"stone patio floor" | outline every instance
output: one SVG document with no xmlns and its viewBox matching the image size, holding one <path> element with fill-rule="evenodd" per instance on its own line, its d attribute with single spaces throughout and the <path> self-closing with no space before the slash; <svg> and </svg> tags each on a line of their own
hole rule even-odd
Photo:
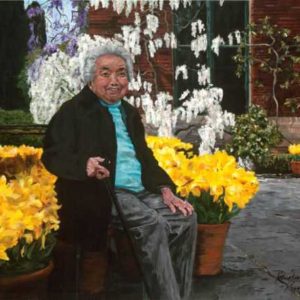
<svg viewBox="0 0 300 300">
<path fill-rule="evenodd" d="M 225 250 L 222 274 L 210 277 L 193 278 L 193 291 L 189 300 L 287 300 L 300 299 L 300 178 L 288 178 L 284 179 L 272 178 L 260 178 L 260 190 L 248 206 L 237 216 L 233 220 L 230 228 Z M 107 300 L 143 300 L 143 287 L 141 282 L 130 283 L 121 278 L 116 274 L 112 274 Z"/>
</svg>

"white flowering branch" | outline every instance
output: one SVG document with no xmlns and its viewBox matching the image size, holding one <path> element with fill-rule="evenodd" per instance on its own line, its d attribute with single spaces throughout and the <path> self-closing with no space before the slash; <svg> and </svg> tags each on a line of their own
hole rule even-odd
<svg viewBox="0 0 300 300">
<path fill-rule="evenodd" d="M 116 34 L 113 42 L 121 43 L 131 54 L 134 61 L 144 52 L 154 77 L 154 85 L 143 79 L 145 74 L 138 72 L 135 78 L 130 82 L 129 87 L 134 93 L 141 93 L 126 99 L 132 104 L 143 109 L 146 123 L 158 129 L 158 134 L 164 136 L 172 136 L 179 120 L 189 123 L 199 115 L 203 115 L 205 123 L 198 131 L 201 141 L 199 148 L 199 153 L 207 153 L 214 149 L 217 137 L 222 138 L 225 127 L 234 125 L 234 118 L 232 114 L 222 111 L 220 103 L 222 101 L 223 93 L 222 89 L 213 87 L 210 78 L 210 68 L 202 65 L 197 70 L 199 88 L 192 91 L 188 90 L 184 91 L 178 100 L 182 103 L 181 107 L 173 108 L 173 98 L 169 93 L 158 91 L 157 76 L 153 60 L 157 51 L 163 47 L 173 49 L 177 47 L 177 40 L 174 33 L 168 31 L 158 36 L 159 21 L 157 10 L 163 10 L 164 0 L 90 0 L 90 5 L 97 9 L 98 7 L 107 8 L 111 6 L 118 13 L 124 13 L 128 16 L 133 10 L 139 9 L 140 13 L 135 12 L 135 19 L 132 25 L 122 26 L 120 34 Z M 89 51 L 108 42 L 108 39 L 98 36 L 91 37 L 86 34 L 80 34 L 77 39 L 77 52 L 71 57 L 60 50 L 39 61 L 40 66 L 37 76 L 30 76 L 30 92 L 32 99 L 30 107 L 33 116 L 36 123 L 47 123 L 60 106 L 83 88 L 83 68 L 85 59 Z M 191 20 L 191 34 L 194 38 L 191 43 L 191 50 L 196 57 L 207 50 L 207 37 L 204 24 L 201 20 Z M 185 81 L 189 79 L 189 69 L 184 65 L 176 66 L 175 75 L 176 81 L 181 75 Z M 176 11 L 181 4 L 185 7 L 191 4 L 192 0 L 169 0 L 170 9 Z M 213 48 L 216 54 L 222 41 L 218 36 L 213 42 Z M 165 10 L 163 16 L 167 29 L 169 26 Z M 224 1 L 220 1 L 221 6 Z M 153 96 L 153 87 L 155 92 Z"/>
</svg>

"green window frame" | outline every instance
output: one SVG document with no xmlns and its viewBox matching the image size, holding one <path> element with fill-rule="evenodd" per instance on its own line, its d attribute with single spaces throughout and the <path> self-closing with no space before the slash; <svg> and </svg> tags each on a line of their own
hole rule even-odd
<svg viewBox="0 0 300 300">
<path fill-rule="evenodd" d="M 199 1 L 193 1 L 193 5 L 190 9 L 195 12 L 186 12 L 186 9 L 179 10 L 178 14 L 173 16 L 173 25 L 175 34 L 178 36 L 178 48 L 173 50 L 173 66 L 185 64 L 185 61 L 180 57 L 180 53 L 189 48 L 190 44 L 186 42 L 186 34 L 181 38 L 180 25 L 180 14 L 191 15 L 196 15 L 198 10 L 202 20 L 206 26 L 206 30 L 208 46 L 205 57 L 200 58 L 211 70 L 211 81 L 213 85 L 224 89 L 224 99 L 222 104 L 223 108 L 234 113 L 239 114 L 243 113 L 248 110 L 249 102 L 249 68 L 247 67 L 243 77 L 240 79 L 236 77 L 234 73 L 235 67 L 234 61 L 230 59 L 237 47 L 236 45 L 221 45 L 219 57 L 211 49 L 212 40 L 219 35 L 225 39 L 230 32 L 222 32 L 223 23 L 226 23 L 225 30 L 226 28 L 243 30 L 249 22 L 249 0 L 239 1 L 225 1 L 222 7 L 219 5 L 219 1 Z M 181 80 L 175 80 L 174 76 L 173 89 L 174 87 L 174 102 L 176 106 L 180 105 L 178 100 L 185 87 L 182 90 L 181 85 L 187 85 Z M 195 84 L 193 88 L 197 87 L 194 76 L 189 80 L 190 84 Z M 223 80 L 219 74 L 223 71 L 228 72 L 229 76 L 224 76 Z M 220 16 L 227 14 L 225 18 L 220 21 Z M 235 92 L 239 101 L 234 102 Z M 236 22 L 238 24 L 230 24 L 231 20 Z M 228 77 L 231 81 L 226 82 Z M 233 92 L 233 95 L 228 94 Z M 233 12 L 233 16 L 230 15 Z"/>
</svg>

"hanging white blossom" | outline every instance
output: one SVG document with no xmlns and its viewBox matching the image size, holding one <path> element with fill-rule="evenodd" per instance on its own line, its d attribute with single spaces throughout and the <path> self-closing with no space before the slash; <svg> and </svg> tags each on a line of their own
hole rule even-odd
<svg viewBox="0 0 300 300">
<path fill-rule="evenodd" d="M 193 0 L 183 0 L 183 5 L 185 9 L 189 4 L 190 6 Z"/>
<path fill-rule="evenodd" d="M 206 68 L 206 66 L 202 65 L 201 69 L 197 71 L 198 78 L 198 82 L 200 86 L 203 86 L 207 85 L 211 83 L 210 76 L 210 68 Z"/>
<path fill-rule="evenodd" d="M 192 40 L 191 43 L 191 49 L 194 53 L 195 57 L 198 58 L 199 56 L 201 51 L 206 51 L 207 47 L 207 36 L 206 34 L 202 34 L 202 35 L 197 36 L 196 39 Z"/>
<path fill-rule="evenodd" d="M 192 91 L 191 97 L 187 98 L 191 91 L 186 90 L 180 98 L 185 99 L 181 107 L 175 108 L 172 107 L 172 97 L 167 93 L 159 93 L 154 101 L 148 92 L 141 96 L 141 106 L 145 114 L 145 119 L 146 123 L 151 125 L 158 129 L 158 135 L 165 136 L 173 136 L 178 119 L 187 123 L 190 122 L 200 114 L 204 114 L 205 124 L 198 133 L 199 133 L 201 140 L 199 148 L 199 153 L 203 154 L 212 152 L 216 141 L 216 137 L 222 138 L 224 130 L 227 126 L 234 126 L 234 115 L 222 110 L 220 103 L 221 103 L 223 96 L 223 89 L 212 87 L 208 87 Z M 136 103 L 136 101 L 130 99 L 130 103 Z"/>
<path fill-rule="evenodd" d="M 72 58 L 60 50 L 52 54 L 46 59 L 44 60 L 39 69 L 39 77 L 29 77 L 29 94 L 31 98 L 30 111 L 36 124 L 47 124 L 58 109 L 63 103 L 74 96 L 83 88 L 84 84 L 83 76 L 85 59 L 89 51 L 92 51 L 102 45 L 112 41 L 99 36 L 94 36 L 93 40 L 88 34 L 79 35 L 77 42 L 78 46 L 78 52 Z"/>
<path fill-rule="evenodd" d="M 82 79 L 77 75 L 79 72 L 78 63 L 78 59 L 74 58 L 71 58 L 63 52 L 59 50 L 47 59 L 40 68 L 39 72 L 39 76 L 37 80 L 31 82 L 29 93 L 31 97 L 30 111 L 36 124 L 44 124 L 48 123 L 61 104 L 72 97 L 78 92 L 80 91 L 84 84 Z"/>
<path fill-rule="evenodd" d="M 179 101 L 181 101 L 185 99 L 186 99 L 186 98 L 190 93 L 190 91 L 189 90 L 185 90 L 181 95 L 179 99 Z"/>
<path fill-rule="evenodd" d="M 161 38 L 158 38 L 154 40 L 154 42 L 156 49 L 162 48 L 163 46 L 163 42 Z"/>
<path fill-rule="evenodd" d="M 152 91 L 152 83 L 150 82 L 144 81 L 143 84 L 143 88 L 147 93 L 151 93 Z"/>
<path fill-rule="evenodd" d="M 177 40 L 175 35 L 172 31 L 171 33 L 166 32 L 164 35 L 163 40 L 164 38 L 166 48 L 177 48 Z"/>
<path fill-rule="evenodd" d="M 124 9 L 126 4 L 129 5 L 126 2 L 128 1 L 124 0 L 115 0 L 113 1 L 112 2 L 113 6 L 113 10 L 117 12 L 119 14 L 121 14 Z M 128 2 L 130 2 L 129 0 Z"/>
<path fill-rule="evenodd" d="M 154 33 L 156 33 L 159 26 L 159 20 L 157 16 L 150 14 L 149 13 L 146 17 L 146 23 L 147 27 L 144 29 L 144 33 L 145 35 L 149 35 L 152 39 Z"/>
<path fill-rule="evenodd" d="M 129 82 L 128 89 L 132 91 L 138 91 L 140 90 L 142 86 L 142 82 L 140 74 L 140 73 L 139 71 L 136 77 L 137 78 L 131 78 L 133 79 Z"/>
<path fill-rule="evenodd" d="M 149 11 L 153 11 L 155 9 L 163 10 L 163 8 L 164 0 L 89 0 L 89 4 L 96 9 L 100 8 L 100 3 L 103 8 L 107 8 L 109 7 L 109 3 L 112 3 L 114 11 L 115 11 L 119 14 L 123 12 L 125 8 L 125 12 L 127 16 L 129 15 L 131 11 L 137 7 L 137 3 L 139 3 L 141 12 L 142 11 L 144 11 L 146 6 L 148 6 Z M 181 2 L 182 2 L 184 7 L 187 7 L 187 5 L 191 5 L 192 1 L 193 0 L 169 0 L 169 4 L 172 10 L 176 10 L 178 9 Z"/>
<path fill-rule="evenodd" d="M 196 35 L 198 34 L 200 35 L 204 30 L 205 32 L 205 27 L 202 21 L 202 20 L 198 19 L 200 20 L 191 23 L 191 35 L 194 37 L 198 36 Z"/>
<path fill-rule="evenodd" d="M 143 90 L 144 94 L 137 97 L 131 96 L 126 100 L 131 104 L 142 108 L 145 114 L 145 121 L 158 129 L 158 134 L 162 136 L 172 136 L 179 118 L 188 123 L 200 114 L 204 115 L 205 125 L 198 130 L 201 141 L 199 148 L 200 154 L 209 152 L 213 150 L 217 137 L 222 137 L 225 127 L 234 125 L 234 115 L 222 110 L 220 103 L 223 96 L 222 89 L 212 87 L 210 83 L 210 69 L 199 65 L 198 76 L 198 81 L 201 86 L 208 84 L 207 87 L 191 91 L 187 90 L 183 92 L 179 99 L 182 103 L 182 107 L 174 108 L 172 96 L 162 91 L 153 97 L 152 90 L 152 83 L 142 80 L 140 72 L 129 84 L 131 90 L 139 91 Z M 75 95 L 82 89 L 84 84 L 83 77 L 84 62 L 87 52 L 111 40 L 97 36 L 91 37 L 84 34 L 78 37 L 78 49 L 76 54 L 72 57 L 59 50 L 45 59 L 35 62 L 40 66 L 38 76 L 30 76 L 30 94 L 32 98 L 30 109 L 36 123 L 48 123 L 61 104 Z M 100 7 L 105 8 L 112 6 L 113 10 L 120 14 L 124 11 L 127 17 L 137 6 L 141 12 L 146 12 L 146 28 L 142 29 L 141 15 L 135 11 L 133 25 L 121 26 L 122 33 L 115 36 L 131 54 L 133 59 L 142 53 L 141 42 L 143 32 L 147 37 L 147 45 L 150 57 L 154 57 L 157 50 L 163 46 L 173 49 L 177 47 L 177 40 L 174 32 L 166 32 L 161 36 L 154 39 L 159 27 L 159 19 L 154 14 L 154 9 L 164 10 L 164 0 L 89 0 L 89 4 L 96 9 Z M 200 19 L 192 23 L 191 35 L 195 38 L 191 43 L 191 49 L 198 58 L 201 51 L 207 51 L 207 37 L 204 24 Z M 193 0 L 170 0 L 169 5 L 173 11 L 191 4 Z M 176 68 L 175 74 L 176 80 L 181 73 L 184 80 L 188 79 L 187 67 L 183 65 Z M 213 40 L 212 48 L 218 55 L 220 43 L 225 42 L 219 37 Z M 236 30 L 234 34 L 238 43 L 240 43 L 240 33 Z M 220 0 L 221 6 L 225 0 Z"/>
<path fill-rule="evenodd" d="M 221 5 L 219 6 L 223 6 L 223 5 L 225 1 L 226 0 L 220 0 L 219 4 Z"/>
<path fill-rule="evenodd" d="M 176 68 L 175 75 L 175 79 L 177 80 L 179 75 L 182 74 L 182 78 L 185 80 L 189 79 L 188 78 L 188 74 L 186 65 L 180 65 L 182 66 L 177 66 Z"/>
<path fill-rule="evenodd" d="M 135 57 L 136 56 L 141 54 L 140 37 L 140 32 L 141 30 L 139 26 L 135 27 L 126 25 L 121 27 L 123 35 L 122 34 L 123 43 L 124 41 L 124 46 L 132 55 L 133 61 Z"/>
<path fill-rule="evenodd" d="M 214 131 L 211 127 L 207 126 L 204 126 L 198 130 L 198 133 L 200 137 L 203 142 L 200 145 L 198 149 L 199 154 L 202 155 L 209 153 L 211 153 L 211 149 L 214 147 L 216 140 L 216 135 Z"/>
<path fill-rule="evenodd" d="M 245 168 L 246 170 L 253 171 L 255 167 L 255 165 L 251 158 L 247 156 L 247 157 L 244 158 L 238 157 L 238 162 L 237 160 L 238 165 L 242 168 Z"/>
<path fill-rule="evenodd" d="M 172 31 L 170 34 L 170 48 L 175 49 L 173 48 L 177 48 L 177 40 L 175 35 Z"/>
<path fill-rule="evenodd" d="M 148 43 L 148 48 L 150 56 L 151 57 L 153 58 L 155 54 L 157 49 L 156 48 L 154 43 L 151 39 Z"/>
<path fill-rule="evenodd" d="M 233 36 L 231 32 L 228 36 L 228 41 L 229 45 L 233 45 Z"/>
<path fill-rule="evenodd" d="M 235 37 L 238 45 L 239 44 L 241 43 L 241 34 L 239 30 L 237 30 L 233 33 L 235 33 Z"/>
<path fill-rule="evenodd" d="M 172 10 L 177 10 L 179 8 L 180 0 L 169 0 L 169 4 Z"/>
<path fill-rule="evenodd" d="M 219 55 L 219 49 L 220 45 L 224 45 L 225 43 L 223 39 L 223 38 L 218 35 L 217 37 L 212 40 L 212 43 L 211 48 L 216 55 Z"/>
<path fill-rule="evenodd" d="M 99 0 L 89 0 L 90 4 L 93 8 L 97 10 L 99 7 L 100 2 Z M 102 6 L 105 8 L 109 7 L 107 6 L 106 6 L 106 2 L 110 2 L 106 0 L 101 0 L 101 2 L 103 2 Z M 108 6 L 109 4 L 109 3 L 107 4 Z"/>
<path fill-rule="evenodd" d="M 171 38 L 169 33 L 167 31 L 164 35 L 163 40 L 164 38 L 166 48 L 170 48 L 171 44 Z"/>
<path fill-rule="evenodd" d="M 140 26 L 141 24 L 141 18 L 139 13 L 137 12 L 135 12 L 135 21 L 134 22 L 135 26 Z"/>
</svg>

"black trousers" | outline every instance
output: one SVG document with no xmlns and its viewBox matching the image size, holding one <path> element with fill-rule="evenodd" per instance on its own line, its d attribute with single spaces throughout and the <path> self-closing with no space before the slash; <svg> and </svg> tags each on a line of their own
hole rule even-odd
<svg viewBox="0 0 300 300">
<path fill-rule="evenodd" d="M 126 223 L 126 227 L 133 244 L 135 252 L 143 274 L 143 278 L 149 298 L 155 300 L 173 300 L 188 299 L 191 289 L 195 249 L 196 243 L 197 224 L 195 212 L 189 216 L 185 216 L 179 212 L 174 213 L 164 204 L 161 196 L 144 191 L 139 193 L 134 193 L 124 190 L 116 189 L 116 197 L 122 212 L 122 218 Z M 112 212 L 112 221 L 115 226 L 121 228 L 122 224 L 114 206 Z"/>
</svg>

